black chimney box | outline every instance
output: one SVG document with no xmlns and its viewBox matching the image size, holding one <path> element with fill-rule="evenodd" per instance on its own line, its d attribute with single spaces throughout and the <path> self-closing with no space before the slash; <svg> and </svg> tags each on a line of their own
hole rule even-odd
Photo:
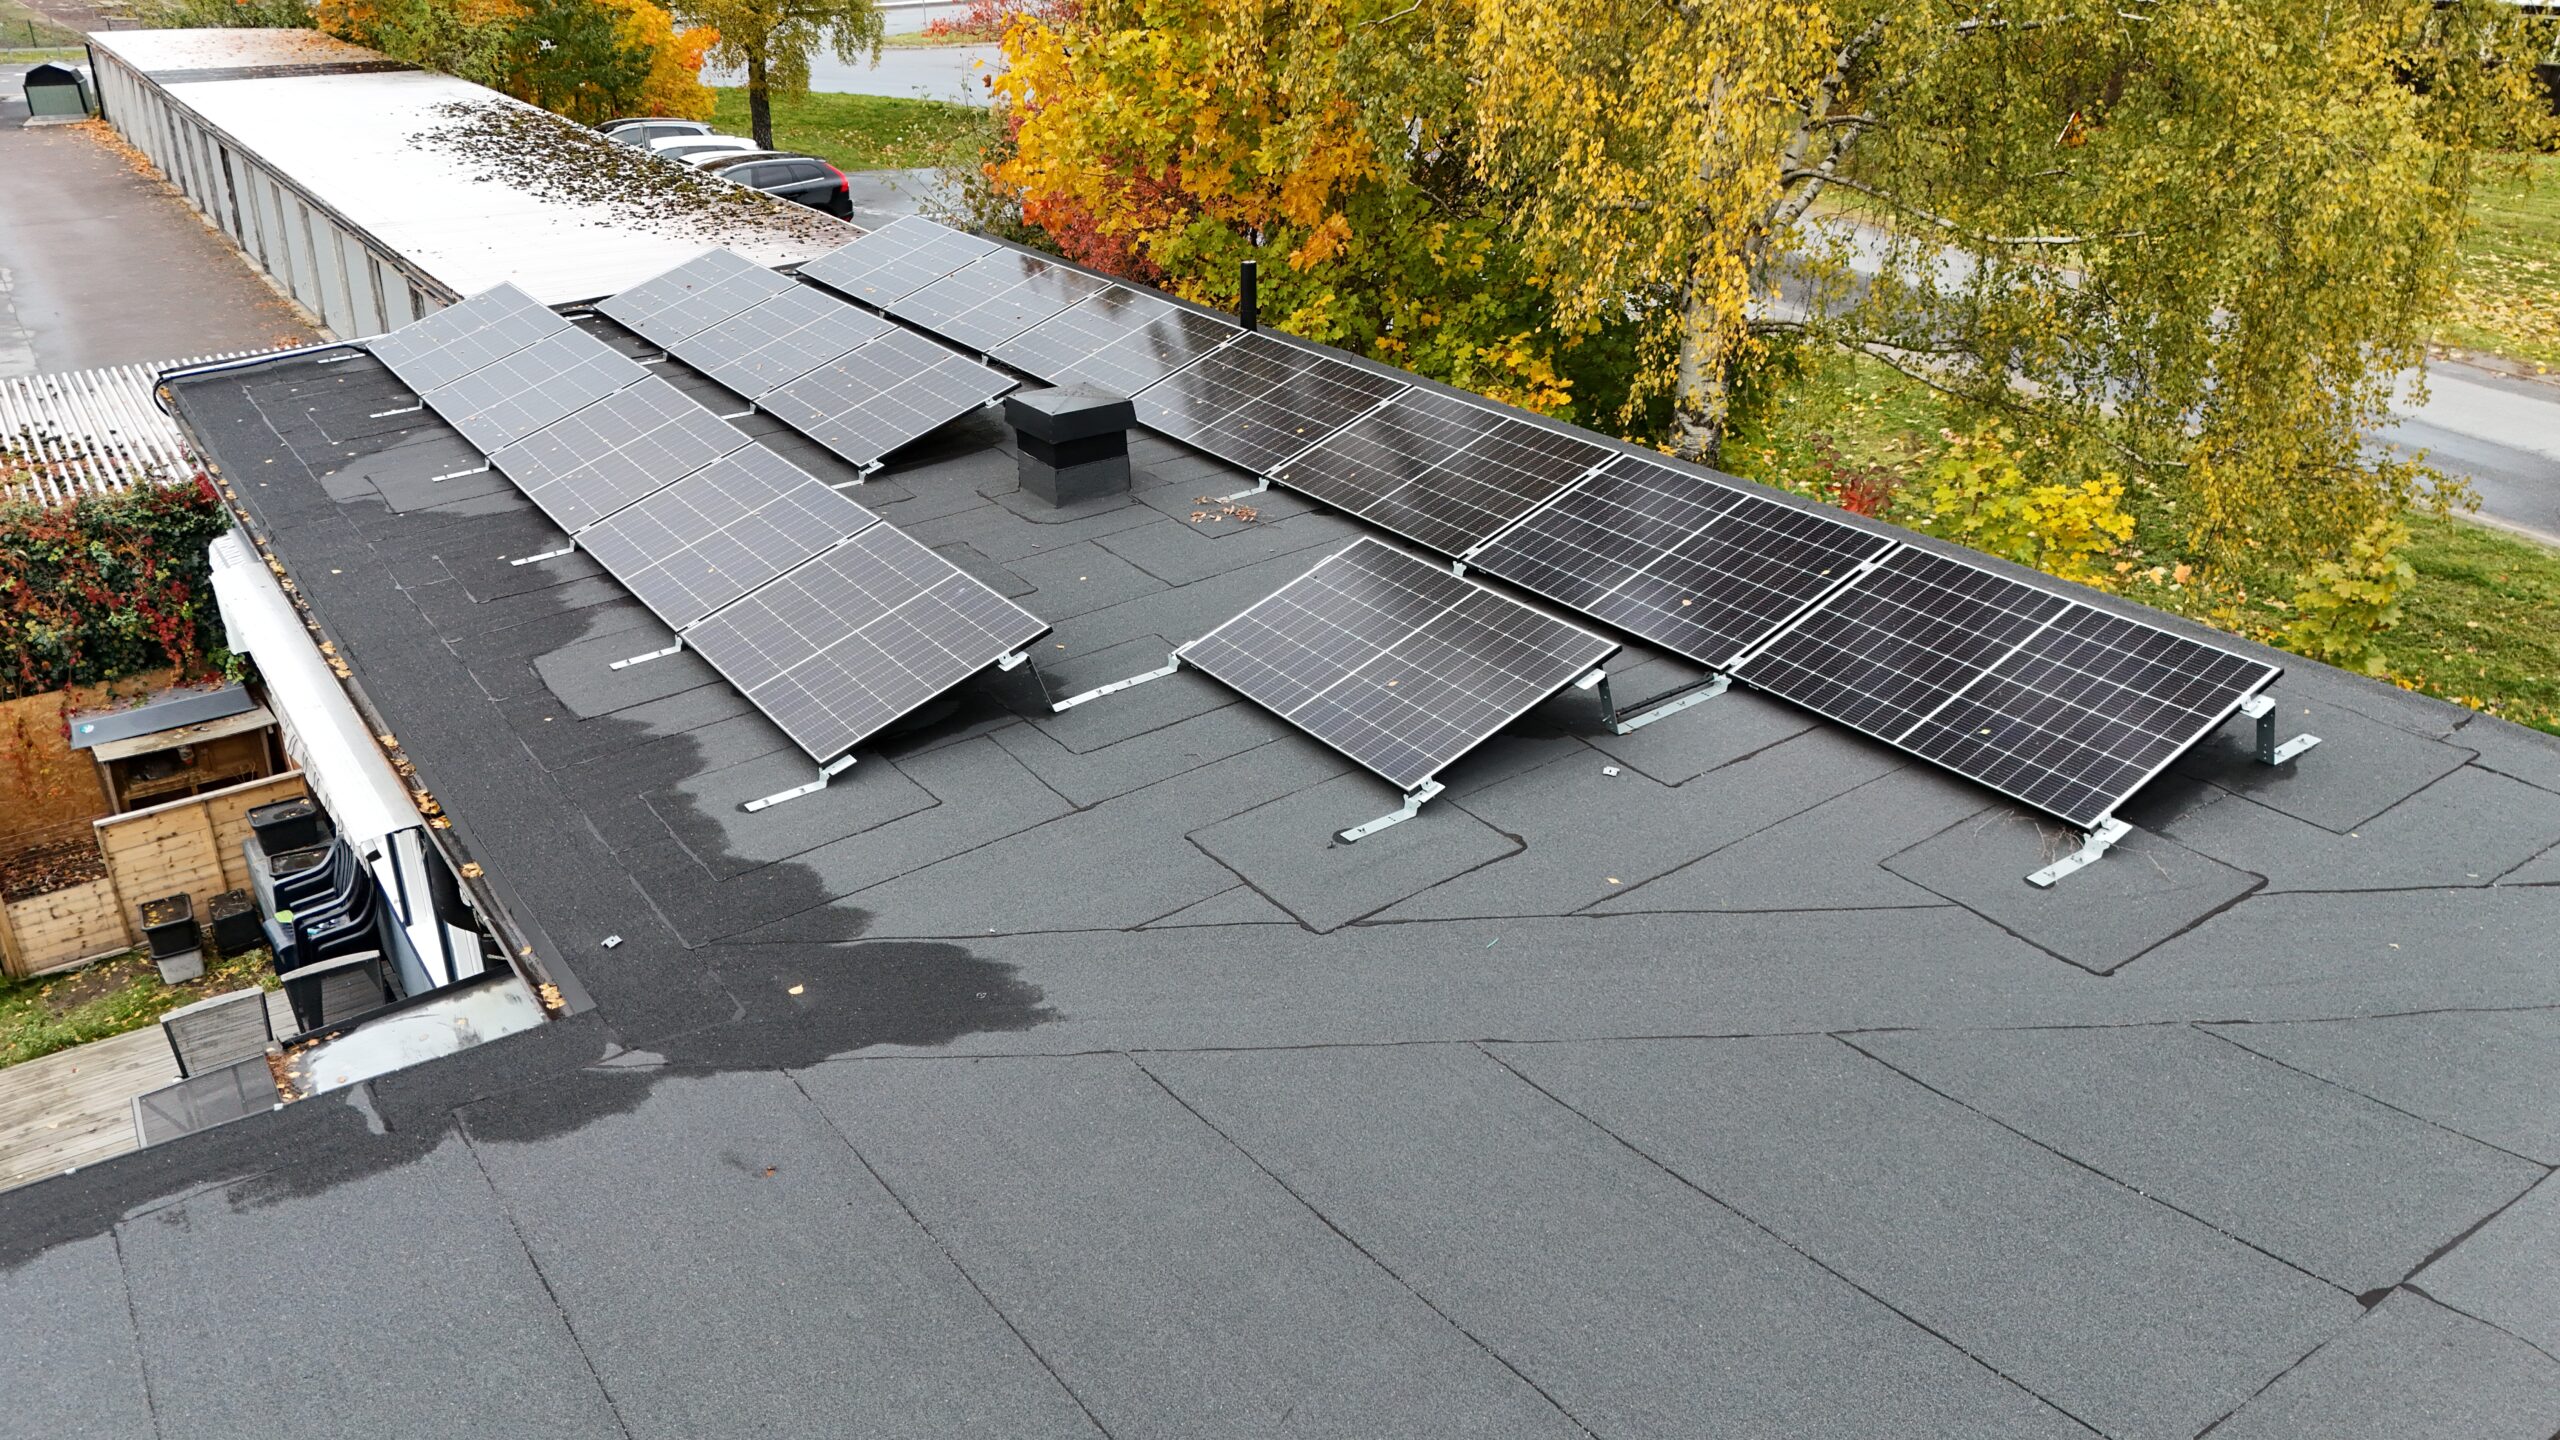
<svg viewBox="0 0 2560 1440">
<path fill-rule="evenodd" d="M 1073 385 L 1009 395 L 1004 403 L 1006 417 L 1017 433 L 1021 488 L 1052 506 L 1063 507 L 1129 490 L 1127 431 L 1134 422 L 1134 409 L 1129 399 L 1091 387 Z"/>
</svg>

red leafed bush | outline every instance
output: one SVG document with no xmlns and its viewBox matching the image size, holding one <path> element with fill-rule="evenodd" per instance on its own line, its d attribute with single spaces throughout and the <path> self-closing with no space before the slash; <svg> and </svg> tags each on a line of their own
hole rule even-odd
<svg viewBox="0 0 2560 1440">
<path fill-rule="evenodd" d="M 1080 10 L 1079 0 L 973 0 L 967 10 L 957 18 L 936 18 L 927 22 L 921 34 L 930 39 L 954 42 L 991 43 L 1001 39 L 1014 18 L 1027 18 L 1058 29 L 1076 19 Z"/>
<path fill-rule="evenodd" d="M 231 519 L 210 483 L 200 478 L 194 484 L 141 487 L 123 494 L 90 495 L 62 505 L 0 504 L 0 699 L 40 693 L 73 684 L 103 682 L 164 666 L 176 668 L 182 678 L 200 678 L 214 670 L 211 640 L 218 635 L 206 546 L 230 527 Z"/>
</svg>

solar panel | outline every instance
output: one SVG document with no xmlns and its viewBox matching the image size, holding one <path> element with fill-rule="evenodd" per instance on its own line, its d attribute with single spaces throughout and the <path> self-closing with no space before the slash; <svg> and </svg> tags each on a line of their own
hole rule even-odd
<svg viewBox="0 0 2560 1440">
<path fill-rule="evenodd" d="M 890 323 L 809 286 L 795 286 L 670 347 L 673 353 L 723 385 L 753 400 L 897 328 Z"/>
<path fill-rule="evenodd" d="M 1115 285 L 984 353 L 1051 383 L 1082 382 L 1122 395 L 1133 395 L 1191 363 L 1242 331 L 1236 326 L 1129 287 Z"/>
<path fill-rule="evenodd" d="M 491 454 L 492 462 L 556 523 L 574 533 L 749 443 L 745 436 L 665 380 L 650 376 Z"/>
<path fill-rule="evenodd" d="M 572 329 L 557 333 L 430 393 L 425 398 L 438 414 L 486 453 L 492 453 L 606 396 L 649 377 L 645 369 L 589 334 Z"/>
<path fill-rule="evenodd" d="M 752 444 L 635 503 L 580 535 L 579 544 L 671 627 L 683 629 L 875 522 L 876 516 L 765 447 Z"/>
<path fill-rule="evenodd" d="M 891 313 L 953 342 L 984 353 L 1034 325 L 1106 289 L 1110 283 L 1014 250 L 998 249 L 887 307 Z"/>
<path fill-rule="evenodd" d="M 1927 552 L 1903 548 L 1738 666 L 1738 677 L 2085 828 L 2094 828 L 2121 802 L 2278 675 L 2277 669 Z"/>
<path fill-rule="evenodd" d="M 568 327 L 570 323 L 510 284 L 503 284 L 430 314 L 409 325 L 364 342 L 373 354 L 414 390 L 422 393 L 442 386 Z"/>
<path fill-rule="evenodd" d="M 1613 452 L 1601 445 L 1439 393 L 1413 389 L 1360 417 L 1270 474 L 1273 480 L 1445 554 L 1462 555 L 1611 457 Z"/>
<path fill-rule="evenodd" d="M 1361 540 L 1177 653 L 1409 793 L 1540 701 L 1582 676 L 1620 647 L 1608 641 L 1371 539 Z"/>
<path fill-rule="evenodd" d="M 1139 421 L 1173 438 L 1262 474 L 1407 387 L 1403 383 L 1257 331 L 1243 333 L 1233 342 L 1136 396 Z"/>
<path fill-rule="evenodd" d="M 871 304 L 884 308 L 996 249 L 997 243 L 909 215 L 802 265 L 800 274 Z"/>
<path fill-rule="evenodd" d="M 962 572 L 892 525 L 874 523 L 844 544 L 788 573 L 693 627 L 686 641 L 821 763 L 843 754 L 912 708 L 1047 633 L 1047 625 Z"/>
<path fill-rule="evenodd" d="M 793 280 L 727 249 L 714 249 L 648 281 L 596 304 L 597 312 L 668 348 L 777 294 L 798 288 Z"/>
<path fill-rule="evenodd" d="M 869 465 L 896 448 L 931 431 L 1011 388 L 1005 377 L 908 331 L 897 330 L 759 399 L 758 406 L 856 465 Z"/>
<path fill-rule="evenodd" d="M 1719 670 L 1894 541 L 1640 456 L 1623 456 L 1471 557 L 1469 565 Z"/>
</svg>

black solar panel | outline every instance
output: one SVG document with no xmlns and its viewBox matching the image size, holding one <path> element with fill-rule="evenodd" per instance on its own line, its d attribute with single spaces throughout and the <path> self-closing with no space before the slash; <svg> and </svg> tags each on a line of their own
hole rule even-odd
<svg viewBox="0 0 2560 1440">
<path fill-rule="evenodd" d="M 671 627 L 683 629 L 873 523 L 877 517 L 763 446 L 751 445 L 637 502 L 579 536 L 579 544 Z"/>
<path fill-rule="evenodd" d="M 587 333 L 572 328 L 552 335 L 426 395 L 427 403 L 442 417 L 487 454 L 495 451 L 619 390 L 649 378 L 647 370 Z"/>
<path fill-rule="evenodd" d="M 1469 559 L 1469 565 L 1719 670 L 1894 541 L 1671 466 L 1623 455 Z"/>
<path fill-rule="evenodd" d="M 1002 375 L 911 333 L 899 329 L 759 399 L 760 407 L 856 465 L 866 465 L 997 396 L 1011 385 Z"/>
<path fill-rule="evenodd" d="M 1278 482 L 1445 554 L 1463 555 L 1613 455 L 1602 445 L 1436 392 L 1415 389 L 1354 420 L 1270 475 Z"/>
<path fill-rule="evenodd" d="M 884 308 L 1000 247 L 994 242 L 909 215 L 802 265 L 800 274 L 866 302 Z"/>
<path fill-rule="evenodd" d="M 1244 333 L 1232 343 L 1136 396 L 1138 421 L 1173 438 L 1262 474 L 1407 387 L 1403 383 L 1257 331 Z"/>
<path fill-rule="evenodd" d="M 1181 658 L 1252 698 L 1406 791 L 1411 791 L 1524 712 L 1585 674 L 1619 646 L 1373 540 L 1364 539 L 1180 651 Z"/>
<path fill-rule="evenodd" d="M 749 443 L 744 435 L 663 379 L 647 377 L 490 455 L 494 463 L 558 525 L 574 533 Z"/>
<path fill-rule="evenodd" d="M 888 306 L 891 313 L 953 342 L 984 353 L 1025 330 L 1110 287 L 1107 282 L 1014 250 L 1000 249 Z"/>
<path fill-rule="evenodd" d="M 1117 285 L 986 351 L 992 357 L 1052 383 L 1084 382 L 1121 395 L 1133 395 L 1192 363 L 1241 331 L 1236 326 L 1128 287 Z"/>
<path fill-rule="evenodd" d="M 889 524 L 876 525 L 705 620 L 688 633 L 687 641 L 817 761 L 840 756 L 906 712 L 1046 633 L 1049 627 Z"/>
<path fill-rule="evenodd" d="M 715 249 L 670 271 L 597 304 L 598 312 L 664 347 L 670 347 L 777 294 L 797 288 L 794 281 L 727 249 Z"/>
<path fill-rule="evenodd" d="M 753 400 L 895 329 L 889 322 L 809 286 L 794 286 L 671 347 L 673 354 L 730 389 Z"/>
<path fill-rule="evenodd" d="M 372 353 L 414 390 L 422 393 L 448 384 L 567 327 L 570 323 L 510 284 L 501 284 L 365 343 Z"/>
<path fill-rule="evenodd" d="M 1738 667 L 1739 677 L 2087 829 L 2278 675 L 2277 669 L 1954 561 L 1908 548 L 1895 553 Z"/>
</svg>

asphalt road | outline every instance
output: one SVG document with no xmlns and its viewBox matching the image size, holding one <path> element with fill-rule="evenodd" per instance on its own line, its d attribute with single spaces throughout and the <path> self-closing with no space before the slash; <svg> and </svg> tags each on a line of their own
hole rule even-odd
<svg viewBox="0 0 2560 1440">
<path fill-rule="evenodd" d="M 2510 377 L 2452 361 L 2437 361 L 2429 367 L 2426 403 L 2407 407 L 2400 422 L 2375 436 L 2403 453 L 2420 454 L 2447 473 L 2468 478 L 2481 500 L 2479 517 L 2560 545 L 2560 384 Z"/>
</svg>

